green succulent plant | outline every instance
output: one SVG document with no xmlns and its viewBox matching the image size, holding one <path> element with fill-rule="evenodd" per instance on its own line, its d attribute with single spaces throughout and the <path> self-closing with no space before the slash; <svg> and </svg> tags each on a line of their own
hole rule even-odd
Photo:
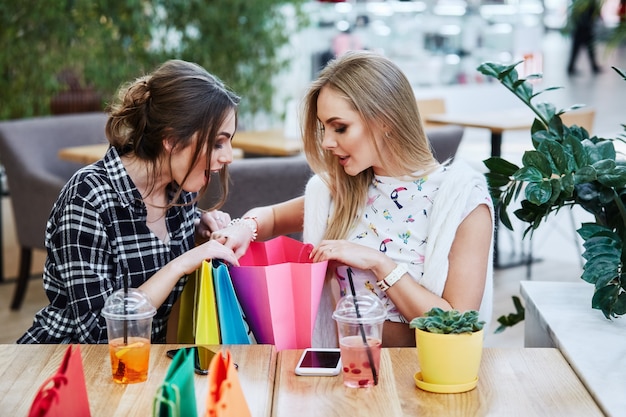
<svg viewBox="0 0 626 417">
<path fill-rule="evenodd" d="M 456 310 L 444 310 L 438 307 L 434 307 L 422 316 L 414 318 L 410 323 L 410 327 L 419 329 L 427 332 L 441 334 L 451 334 L 470 333 L 479 331 L 483 329 L 485 322 L 480 320 L 478 312 L 474 310 L 470 310 L 463 312 Z"/>
<path fill-rule="evenodd" d="M 503 225 L 512 230 L 512 225 L 507 211 L 511 204 L 522 195 L 521 206 L 513 212 L 517 218 L 528 224 L 524 237 L 538 228 L 551 213 L 578 205 L 594 216 L 595 222 L 583 223 L 577 231 L 584 241 L 584 251 L 582 256 L 586 260 L 581 278 L 596 286 L 591 304 L 594 309 L 600 309 L 607 319 L 626 314 L 626 278 L 623 269 L 626 258 L 626 161 L 616 159 L 614 140 L 624 142 L 624 133 L 613 139 L 591 136 L 583 127 L 563 125 L 559 115 L 582 106 L 576 105 L 567 109 L 557 110 L 553 104 L 543 102 L 536 104 L 532 101 L 543 92 L 560 88 L 555 86 L 535 93 L 529 80 L 542 77 L 538 73 L 521 80 L 515 68 L 521 61 L 511 65 L 506 65 L 490 62 L 483 63 L 477 68 L 480 73 L 495 78 L 530 108 L 536 116 L 531 129 L 532 148 L 523 154 L 521 167 L 500 157 L 492 157 L 484 161 L 489 171 L 486 176 L 497 213 Z M 626 74 L 614 67 L 615 71 L 626 80 Z"/>
</svg>

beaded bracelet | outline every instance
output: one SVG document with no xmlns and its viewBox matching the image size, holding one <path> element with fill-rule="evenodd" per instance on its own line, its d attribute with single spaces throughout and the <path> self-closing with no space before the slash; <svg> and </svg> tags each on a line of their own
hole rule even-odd
<svg viewBox="0 0 626 417">
<path fill-rule="evenodd" d="M 402 278 L 404 274 L 408 272 L 408 268 L 406 264 L 398 264 L 385 278 L 377 282 L 378 287 L 385 292 L 398 281 Z"/>
<path fill-rule="evenodd" d="M 243 219 L 239 218 L 237 218 L 233 219 L 229 222 L 228 227 L 233 226 L 238 224 L 242 224 L 244 225 L 251 231 L 252 235 L 250 241 L 255 241 L 257 237 L 258 223 L 256 217 L 244 217 Z M 256 226 L 252 226 L 249 222 L 245 222 L 245 220 L 253 220 Z"/>
</svg>

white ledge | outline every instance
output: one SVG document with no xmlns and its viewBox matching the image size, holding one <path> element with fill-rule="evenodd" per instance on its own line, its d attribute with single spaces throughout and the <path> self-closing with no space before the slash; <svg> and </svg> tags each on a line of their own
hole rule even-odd
<svg viewBox="0 0 626 417">
<path fill-rule="evenodd" d="M 626 373 L 626 316 L 610 320 L 606 319 L 600 310 L 592 309 L 591 304 L 594 289 L 593 285 L 583 281 L 576 283 L 522 281 L 521 286 L 521 293 L 525 301 L 526 312 L 525 319 L 525 347 L 555 347 L 559 349 L 602 410 L 609 416 L 624 416 L 626 412 L 626 399 L 623 384 Z"/>
</svg>

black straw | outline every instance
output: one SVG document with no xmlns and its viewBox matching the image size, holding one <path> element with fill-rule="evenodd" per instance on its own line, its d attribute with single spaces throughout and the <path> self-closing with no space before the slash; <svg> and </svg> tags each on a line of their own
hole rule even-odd
<svg viewBox="0 0 626 417">
<path fill-rule="evenodd" d="M 128 290 L 128 283 L 126 277 L 124 277 L 123 282 L 124 293 L 123 308 L 124 319 L 123 322 L 123 339 L 124 345 L 128 345 L 128 327 L 127 312 Z"/>
<path fill-rule="evenodd" d="M 363 323 L 359 322 L 360 331 L 363 342 L 365 346 L 374 382 L 374 386 L 378 384 L 378 377 L 374 362 L 372 353 L 371 348 L 368 343 L 363 325 Z M 351 292 L 353 297 L 356 298 L 356 292 L 355 290 L 354 283 L 352 277 L 352 272 L 351 268 L 348 268 L 347 271 Z M 354 306 L 355 305 L 356 314 L 357 318 L 361 318 L 357 301 L 355 298 Z"/>
</svg>

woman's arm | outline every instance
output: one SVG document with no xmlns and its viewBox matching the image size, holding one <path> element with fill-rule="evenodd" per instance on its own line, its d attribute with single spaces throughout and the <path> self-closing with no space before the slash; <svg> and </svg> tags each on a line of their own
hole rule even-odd
<svg viewBox="0 0 626 417">
<path fill-rule="evenodd" d="M 284 202 L 269 206 L 254 208 L 245 213 L 244 217 L 256 218 L 258 225 L 257 233 L 260 240 L 266 240 L 276 236 L 297 232 L 301 232 L 303 228 L 304 210 L 304 197 L 302 196 Z"/>
<path fill-rule="evenodd" d="M 204 260 L 213 259 L 222 259 L 227 262 L 234 265 L 238 265 L 238 260 L 231 249 L 213 240 L 198 246 L 182 254 L 167 264 L 142 284 L 139 288 L 148 294 L 154 306 L 158 308 L 163 304 L 180 278 L 198 269 Z"/>
<path fill-rule="evenodd" d="M 490 212 L 486 205 L 480 205 L 469 214 L 459 226 L 448 257 L 449 266 L 446 284 L 442 296 L 437 296 L 411 279 L 403 278 L 390 288 L 387 293 L 403 316 L 409 320 L 422 315 L 431 308 L 436 306 L 445 309 L 456 309 L 460 311 L 471 310 L 479 310 L 481 303 L 486 280 L 491 242 L 491 219 Z M 378 279 L 384 279 L 386 270 L 380 275 L 376 274 Z"/>
<path fill-rule="evenodd" d="M 256 238 L 260 240 L 266 240 L 276 236 L 302 231 L 303 226 L 304 208 L 304 197 L 298 197 L 287 201 L 269 206 L 258 207 L 248 210 L 240 220 L 235 223 L 231 224 L 225 228 L 211 234 L 211 239 L 223 244 L 227 247 L 233 250 L 238 258 L 242 256 L 246 251 L 251 241 Z"/>
<path fill-rule="evenodd" d="M 470 213 L 458 227 L 449 255 L 449 269 L 446 283 L 442 296 L 437 296 L 418 283 L 405 273 L 402 278 L 387 290 L 387 294 L 403 316 L 409 320 L 422 315 L 435 306 L 445 309 L 457 309 L 462 311 L 470 309 L 479 310 L 486 280 L 491 242 L 491 233 L 487 233 L 492 225 L 490 212 L 486 205 L 481 204 Z M 314 261 L 334 260 L 359 269 L 369 269 L 375 274 L 378 281 L 383 280 L 399 265 L 388 256 L 378 250 L 346 241 L 327 241 L 322 242 L 312 253 Z"/>
</svg>

